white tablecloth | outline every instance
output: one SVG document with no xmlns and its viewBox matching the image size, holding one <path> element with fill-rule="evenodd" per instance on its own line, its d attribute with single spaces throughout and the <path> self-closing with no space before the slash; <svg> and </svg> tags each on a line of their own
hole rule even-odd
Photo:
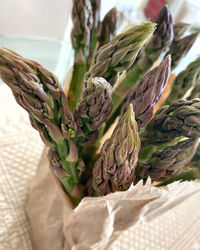
<svg viewBox="0 0 200 250">
<path fill-rule="evenodd" d="M 0 87 L 0 250 L 31 250 L 32 248 L 29 230 L 30 226 L 26 216 L 25 209 L 27 200 L 28 188 L 31 179 L 34 174 L 42 152 L 43 146 L 37 133 L 30 127 L 28 116 L 23 109 L 16 104 L 9 89 L 4 85 Z M 177 250 L 200 249 L 200 197 L 196 195 L 172 210 L 157 218 L 150 223 L 141 225 L 134 229 L 124 232 L 112 246 L 111 250 L 125 250 L 129 249 L 138 250 L 159 250 L 172 249 Z"/>
</svg>

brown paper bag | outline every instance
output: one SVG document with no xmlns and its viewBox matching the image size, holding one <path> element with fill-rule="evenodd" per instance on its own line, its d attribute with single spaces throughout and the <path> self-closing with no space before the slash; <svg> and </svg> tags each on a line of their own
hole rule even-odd
<svg viewBox="0 0 200 250">
<path fill-rule="evenodd" d="M 48 161 L 46 157 L 47 149 L 45 149 L 38 167 L 37 172 L 31 184 L 27 208 L 27 212 L 31 226 L 31 231 L 34 249 L 39 250 L 69 250 L 67 249 L 80 250 L 92 249 L 99 250 L 108 249 L 113 242 L 124 230 L 142 223 L 147 223 L 168 210 L 178 205 L 185 200 L 195 194 L 200 193 L 200 182 L 196 181 L 190 182 L 176 182 L 170 185 L 166 188 L 159 188 L 151 186 L 150 179 L 144 187 L 140 181 L 136 186 L 131 186 L 127 192 L 118 192 L 110 194 L 104 197 L 94 198 L 87 197 L 83 199 L 77 208 L 73 209 L 69 199 L 62 189 L 60 184 L 48 167 Z"/>
</svg>

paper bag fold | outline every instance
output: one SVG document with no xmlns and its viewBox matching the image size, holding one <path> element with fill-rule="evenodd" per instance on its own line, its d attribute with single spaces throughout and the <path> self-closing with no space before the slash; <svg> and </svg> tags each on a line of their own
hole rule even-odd
<svg viewBox="0 0 200 250">
<path fill-rule="evenodd" d="M 193 195 L 200 193 L 200 182 L 196 181 L 190 182 L 176 182 L 168 186 L 168 189 L 153 187 L 149 180 L 144 187 L 141 182 L 135 186 L 131 186 L 127 192 L 118 192 L 110 194 L 104 197 L 94 198 L 87 197 L 82 200 L 78 207 L 73 210 L 70 202 L 59 184 L 53 176 L 48 167 L 48 161 L 46 157 L 47 150 L 45 148 L 36 175 L 33 180 L 30 188 L 27 212 L 31 226 L 31 231 L 34 249 L 39 250 L 66 250 L 70 249 L 77 250 L 83 250 L 92 249 L 99 250 L 108 249 L 113 242 L 124 230 L 142 223 L 147 223 L 186 200 Z"/>
</svg>

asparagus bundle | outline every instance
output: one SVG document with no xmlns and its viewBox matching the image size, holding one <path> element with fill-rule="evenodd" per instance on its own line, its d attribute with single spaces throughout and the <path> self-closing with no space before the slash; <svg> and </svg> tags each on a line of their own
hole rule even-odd
<svg viewBox="0 0 200 250">
<path fill-rule="evenodd" d="M 132 105 L 130 105 L 123 117 L 119 121 L 110 139 L 107 140 L 103 145 L 100 157 L 95 164 L 93 172 L 93 189 L 95 190 L 90 190 L 90 195 L 105 195 L 111 192 L 123 190 L 127 190 L 135 178 L 134 174 L 140 148 L 140 139 L 139 137 L 137 123 L 136 123 L 133 110 Z"/>
<path fill-rule="evenodd" d="M 100 0 L 88 0 L 80 1 L 74 0 L 72 16 L 74 26 L 72 30 L 72 44 L 75 51 L 74 69 L 68 96 L 68 101 L 62 87 L 55 76 L 36 62 L 26 59 L 15 53 L 6 49 L 0 49 L 0 76 L 6 84 L 10 87 L 17 102 L 28 112 L 32 126 L 39 132 L 43 141 L 49 148 L 48 157 L 51 168 L 61 183 L 67 194 L 76 206 L 84 195 L 97 196 L 106 195 L 111 192 L 127 190 L 133 182 L 151 177 L 153 181 L 160 181 L 167 180 L 180 174 L 188 164 L 198 166 L 199 158 L 198 144 L 200 135 L 200 98 L 191 99 L 199 93 L 199 58 L 190 64 L 187 69 L 179 74 L 174 83 L 171 97 L 168 100 L 171 106 L 165 106 L 153 117 L 154 107 L 161 97 L 169 77 L 171 60 L 170 54 L 171 52 L 173 69 L 193 44 L 197 34 L 182 38 L 187 27 L 186 23 L 174 25 L 174 40 L 173 36 L 173 23 L 169 9 L 165 6 L 157 17 L 157 30 L 154 24 L 149 22 L 133 27 L 127 31 L 114 37 L 119 21 L 119 13 L 114 8 L 107 14 L 100 26 Z M 111 126 L 119 114 L 119 119 L 116 126 L 101 148 L 97 147 L 104 132 Z M 169 46 L 170 48 L 164 60 L 156 67 L 146 72 Z M 187 95 L 188 99 L 176 100 L 184 95 L 190 87 L 194 89 Z M 127 75 L 118 87 L 120 76 L 126 69 Z M 138 85 L 134 86 L 140 80 Z"/>
</svg>

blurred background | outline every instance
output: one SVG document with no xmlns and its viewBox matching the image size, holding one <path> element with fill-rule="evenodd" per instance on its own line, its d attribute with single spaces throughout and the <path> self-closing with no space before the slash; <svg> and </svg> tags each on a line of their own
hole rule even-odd
<svg viewBox="0 0 200 250">
<path fill-rule="evenodd" d="M 57 75 L 62 82 L 72 63 L 73 54 L 70 43 L 70 31 L 72 26 L 71 19 L 72 0 L 42 0 L 0 0 L 0 43 L 1 47 L 6 47 L 15 51 L 21 54 L 25 57 L 35 60 L 39 62 Z M 130 0 L 126 0 L 122 1 L 118 0 L 102 0 L 101 19 L 105 15 L 108 10 L 115 6 L 126 14 L 125 22 L 126 26 L 140 23 L 149 19 L 153 21 L 156 15 L 164 4 L 168 4 L 171 10 L 175 22 L 185 22 L 193 24 L 192 28 L 196 28 L 200 25 L 200 21 L 199 17 L 200 13 L 200 0 L 140 0 L 136 1 Z M 182 68 L 190 59 L 191 61 L 194 54 L 200 53 L 199 39 L 189 54 L 184 60 L 182 64 Z"/>
</svg>

